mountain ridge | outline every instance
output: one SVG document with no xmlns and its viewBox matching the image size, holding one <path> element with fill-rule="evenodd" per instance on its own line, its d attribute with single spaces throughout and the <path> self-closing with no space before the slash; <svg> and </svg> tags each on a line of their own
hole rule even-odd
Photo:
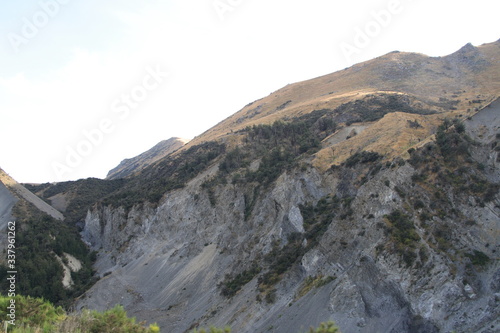
<svg viewBox="0 0 500 333">
<path fill-rule="evenodd" d="M 12 194 L 24 199 L 34 205 L 38 209 L 46 213 L 56 219 L 61 221 L 65 220 L 63 214 L 53 207 L 44 201 L 20 184 L 7 174 L 4 170 L 0 169 L 0 182 L 10 190 Z"/>
<path fill-rule="evenodd" d="M 462 98 L 474 99 L 481 88 L 490 93 L 483 97 L 486 103 L 491 102 L 499 92 L 500 83 L 493 78 L 498 76 L 499 69 L 491 64 L 499 63 L 498 52 L 500 41 L 474 47 L 469 43 L 456 52 L 444 57 L 429 57 L 418 53 L 392 52 L 382 56 L 330 74 L 288 85 L 259 100 L 253 102 L 201 135 L 194 138 L 184 149 L 202 142 L 224 137 L 228 133 L 256 124 L 269 124 L 280 118 L 280 114 L 294 115 L 307 113 L 317 109 L 329 108 L 333 109 L 360 96 L 381 92 L 386 93 L 407 94 L 424 99 L 439 102 L 439 98 L 453 99 L 454 92 L 464 90 L 467 86 L 467 93 Z M 481 76 L 472 80 L 457 81 L 456 78 L 470 70 L 471 62 L 464 62 L 462 58 L 471 52 L 477 57 L 487 58 L 494 73 L 485 77 Z M 446 95 L 441 93 L 447 91 Z"/>
<path fill-rule="evenodd" d="M 143 169 L 177 150 L 186 144 L 190 140 L 174 137 L 160 142 L 148 150 L 132 158 L 125 159 L 117 166 L 109 171 L 105 179 L 115 179 L 127 177 Z"/>
</svg>

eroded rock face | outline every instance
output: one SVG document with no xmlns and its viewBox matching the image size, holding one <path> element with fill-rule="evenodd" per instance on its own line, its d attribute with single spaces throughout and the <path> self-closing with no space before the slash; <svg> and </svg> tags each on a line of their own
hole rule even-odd
<svg viewBox="0 0 500 333">
<path fill-rule="evenodd" d="M 475 204 L 480 199 L 442 188 L 447 203 L 432 209 L 444 213 L 422 218 L 435 199 L 429 189 L 411 179 L 417 170 L 409 163 L 395 163 L 384 167 L 361 182 L 366 166 L 341 169 L 323 173 L 311 168 L 285 172 L 273 185 L 262 189 L 250 214 L 245 214 L 251 189 L 239 184 L 218 185 L 214 191 L 215 205 L 200 185 L 209 174 L 201 174 L 184 188 L 168 193 L 157 208 L 144 203 L 127 211 L 122 208 L 101 207 L 88 212 L 83 237 L 100 253 L 96 267 L 102 278 L 78 303 L 78 308 L 87 307 L 101 310 L 118 303 L 124 305 L 131 316 L 159 324 L 169 332 L 184 332 L 197 326 L 231 326 L 235 332 L 296 332 L 329 320 L 334 320 L 343 332 L 492 332 L 499 329 L 500 271 L 498 262 L 500 214 L 498 193 L 492 201 Z M 328 195 L 337 197 L 339 203 L 323 234 L 313 243 L 306 237 L 302 245 L 303 254 L 284 272 L 273 286 L 272 297 L 265 298 L 269 290 L 259 291 L 260 278 L 270 269 L 266 264 L 266 256 L 277 247 L 283 249 L 293 234 L 307 234 L 308 227 L 301 207 L 309 203 L 313 205 Z M 393 226 L 386 215 L 402 210 L 414 227 L 415 243 L 408 248 L 396 242 Z M 232 297 L 222 296 L 220 286 L 228 274 L 231 278 L 249 268 L 254 262 L 263 268 Z M 496 158 L 477 152 L 489 173 L 499 172 Z M 473 248 L 491 258 L 486 265 L 476 265 L 465 253 L 471 253 Z M 432 228 L 439 226 L 449 226 L 438 233 Z"/>
</svg>

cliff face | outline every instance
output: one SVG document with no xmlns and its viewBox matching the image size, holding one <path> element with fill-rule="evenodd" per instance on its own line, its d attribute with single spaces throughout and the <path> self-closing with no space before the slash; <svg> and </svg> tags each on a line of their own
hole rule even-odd
<svg viewBox="0 0 500 333">
<path fill-rule="evenodd" d="M 331 319 L 345 332 L 492 332 L 500 330 L 500 266 L 498 260 L 500 245 L 500 199 L 498 192 L 500 165 L 497 148 L 500 144 L 500 103 L 496 102 L 464 121 L 445 124 L 438 129 L 435 140 L 423 142 L 401 158 L 384 159 L 378 154 L 360 153 L 331 168 L 323 170 L 312 166 L 310 157 L 304 157 L 301 164 L 288 168 L 273 181 L 262 184 L 238 181 L 240 176 L 207 186 L 223 167 L 218 159 L 182 187 L 166 193 L 156 206 L 145 201 L 129 208 L 97 205 L 87 213 L 82 237 L 99 252 L 96 268 L 103 278 L 80 299 L 77 307 L 104 309 L 116 303 L 124 305 L 130 315 L 158 324 L 169 332 L 183 332 L 198 326 L 231 326 L 235 332 L 295 332 Z M 266 164 L 266 159 L 251 160 L 246 177 Z M 336 138 L 335 144 L 347 140 Z"/>
</svg>

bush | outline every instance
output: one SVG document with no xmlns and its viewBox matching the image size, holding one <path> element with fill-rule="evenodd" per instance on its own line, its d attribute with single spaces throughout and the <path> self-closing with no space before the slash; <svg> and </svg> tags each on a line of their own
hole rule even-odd
<svg viewBox="0 0 500 333">
<path fill-rule="evenodd" d="M 466 254 L 466 256 L 470 258 L 473 265 L 480 266 L 484 266 L 488 264 L 490 260 L 490 259 L 487 255 L 480 251 L 476 250 L 474 250 L 473 253 Z"/>
<path fill-rule="evenodd" d="M 332 320 L 324 323 L 320 323 L 319 327 L 315 329 L 314 328 L 310 328 L 309 333 L 341 333 L 339 329 Z"/>
<path fill-rule="evenodd" d="M 158 331 L 157 326 L 153 324 L 149 327 L 153 329 L 147 329 L 135 322 L 135 318 L 129 318 L 122 306 L 118 305 L 113 308 L 105 312 L 101 313 L 93 310 L 91 313 L 92 320 L 87 323 L 88 331 L 91 333 L 112 332 L 135 333 L 142 333 Z"/>
<path fill-rule="evenodd" d="M 413 250 L 415 249 L 416 245 L 420 238 L 415 229 L 414 223 L 413 223 L 408 215 L 404 214 L 400 210 L 395 210 L 390 214 L 385 216 L 390 225 L 389 231 L 396 248 L 396 250 L 403 258 L 408 267 L 412 265 L 416 256 Z"/>
<path fill-rule="evenodd" d="M 382 156 L 376 152 L 362 151 L 363 152 L 358 152 L 348 158 L 344 163 L 345 166 L 351 168 L 357 165 L 358 164 L 362 164 L 371 163 L 376 161 L 382 158 Z"/>
<path fill-rule="evenodd" d="M 29 296 L 26 297 L 18 295 L 13 298 L 15 302 L 16 312 L 15 322 L 18 327 L 28 326 L 35 327 L 42 327 L 45 325 L 52 325 L 64 319 L 65 315 L 65 311 L 60 307 L 55 307 L 50 303 L 39 298 L 33 298 Z M 8 312 L 7 306 L 9 305 L 11 298 L 1 295 L 0 298 L 0 318 L 4 321 Z"/>
<path fill-rule="evenodd" d="M 465 128 L 463 124 L 460 120 L 456 119 L 452 121 L 445 119 L 442 125 L 439 126 L 436 135 L 436 142 L 440 149 L 442 155 L 447 163 L 455 163 L 458 157 L 462 157 L 469 156 L 469 148 L 471 140 L 465 133 Z"/>
<path fill-rule="evenodd" d="M 254 263 L 250 269 L 246 270 L 232 278 L 230 276 L 226 276 L 225 280 L 221 285 L 221 292 L 223 296 L 230 297 L 236 294 L 243 286 L 252 281 L 255 276 L 260 273 L 261 269 Z"/>
<path fill-rule="evenodd" d="M 110 332 L 123 333 L 160 333 L 160 328 L 155 324 L 149 325 L 149 328 L 144 327 L 142 323 L 136 323 L 134 318 L 129 318 L 122 306 L 115 306 L 114 308 L 104 312 L 90 311 L 86 310 L 77 316 L 73 314 L 69 315 L 60 307 L 56 307 L 50 303 L 39 298 L 26 297 L 18 295 L 14 298 L 16 306 L 16 319 L 15 326 L 9 325 L 7 330 L 12 333 L 26 333 L 39 332 L 62 333 L 74 332 L 77 333 L 106 333 Z M 0 316 L 2 319 L 6 318 L 7 305 L 10 301 L 10 297 L 0 296 Z"/>
</svg>

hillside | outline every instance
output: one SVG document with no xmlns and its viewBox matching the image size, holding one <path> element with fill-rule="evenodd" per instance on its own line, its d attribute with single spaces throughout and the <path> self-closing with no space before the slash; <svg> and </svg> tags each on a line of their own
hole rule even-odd
<svg viewBox="0 0 500 333">
<path fill-rule="evenodd" d="M 393 52 L 381 57 L 355 65 L 347 69 L 310 80 L 289 85 L 262 99 L 250 103 L 241 110 L 191 141 L 184 149 L 203 142 L 231 136 L 231 132 L 236 132 L 248 126 L 271 123 L 277 120 L 284 120 L 303 115 L 316 110 L 335 110 L 344 105 L 376 96 L 395 97 L 405 100 L 421 109 L 429 109 L 446 116 L 470 115 L 476 110 L 489 103 L 497 97 L 500 87 L 499 49 L 500 41 L 476 47 L 468 44 L 453 54 L 443 57 L 430 57 L 420 54 L 400 52 Z M 370 136 L 355 146 L 353 150 L 366 149 L 367 143 L 378 139 Z M 428 124 L 431 128 L 413 138 L 417 140 L 427 136 L 429 131 L 436 128 L 437 121 Z M 388 119 L 384 130 L 399 129 L 392 124 L 393 119 Z M 349 122 L 353 120 L 339 118 L 340 123 Z M 394 132 L 386 134 L 393 136 L 398 134 Z M 354 119 L 358 122 L 364 119 Z M 384 141 L 379 142 L 384 145 Z"/>
<path fill-rule="evenodd" d="M 54 208 L 45 202 L 28 190 L 22 185 L 17 182 L 5 172 L 0 168 L 0 181 L 3 185 L 9 189 L 12 194 L 27 201 L 32 204 L 38 209 L 56 219 L 60 220 L 64 220 L 64 216 L 58 211 Z"/>
<path fill-rule="evenodd" d="M 69 306 L 73 299 L 87 289 L 93 281 L 92 276 L 93 256 L 82 240 L 75 227 L 63 222 L 64 216 L 58 211 L 0 169 L 0 244 L 6 254 L 7 244 L 13 244 L 15 257 L 15 269 L 18 273 L 16 283 L 16 292 L 21 294 L 42 297 L 58 304 Z M 9 290 L 7 278 L 7 256 L 0 258 L 0 285 L 4 291 Z M 7 226 L 10 221 L 15 222 L 14 243 L 10 239 L 7 243 Z"/>
<path fill-rule="evenodd" d="M 500 330 L 500 253 L 500 41 L 475 47 L 469 44 L 449 56 L 431 58 L 421 54 L 394 52 L 332 74 L 287 86 L 247 106 L 183 146 L 154 161 L 150 151 L 138 159 L 146 162 L 124 178 L 106 180 L 92 179 L 27 187 L 62 210 L 69 224 L 79 226 L 84 240 L 96 254 L 96 283 L 75 302 L 75 309 L 107 310 L 120 303 L 130 315 L 151 323 L 157 322 L 166 332 L 183 333 L 201 327 L 230 325 L 235 332 L 301 332 L 322 322 L 335 321 L 343 332 L 435 333 L 456 331 L 486 333 Z"/>
<path fill-rule="evenodd" d="M 342 164 L 323 172 L 306 163 L 317 144 L 295 157 L 265 147 L 274 145 L 273 136 L 266 140 L 266 129 L 279 131 L 276 127 L 257 127 L 249 144 L 214 158 L 183 186 L 170 191 L 156 203 L 126 204 L 111 200 L 95 207 L 87 216 L 83 236 L 99 253 L 96 269 L 103 278 L 80 300 L 79 305 L 101 310 L 117 303 L 123 304 L 132 315 L 166 326 L 173 332 L 182 332 L 197 325 L 231 325 L 236 331 L 251 332 L 262 331 L 289 332 L 332 319 L 346 332 L 447 332 L 487 332 L 490 327 L 499 328 L 496 293 L 500 291 L 500 273 L 498 259 L 500 222 L 498 165 L 498 122 L 490 121 L 500 110 L 497 102 L 464 121 L 465 133 L 459 119 L 442 122 L 436 131 L 437 141 L 408 152 L 409 160 L 398 158 L 384 162 L 384 156 L 371 152 L 354 154 Z M 483 144 L 469 140 L 475 135 L 482 135 Z M 283 134 L 279 139 L 284 145 L 290 138 Z M 204 157 L 210 147 L 204 147 Z M 264 154 L 256 160 L 254 154 Z"/>
</svg>

